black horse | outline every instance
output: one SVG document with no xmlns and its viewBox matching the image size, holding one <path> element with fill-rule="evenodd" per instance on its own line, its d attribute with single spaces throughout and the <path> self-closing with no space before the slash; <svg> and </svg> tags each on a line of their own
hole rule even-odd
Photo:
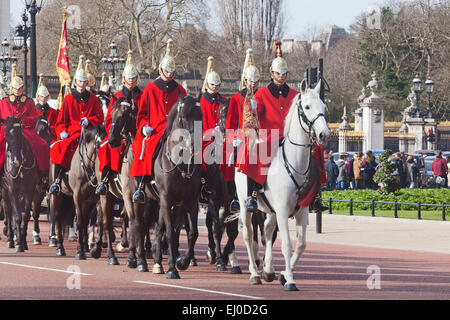
<svg viewBox="0 0 450 320">
<path fill-rule="evenodd" d="M 170 111 L 165 132 L 161 140 L 154 164 L 154 181 L 157 190 L 156 194 L 152 181 L 146 184 L 145 191 L 148 198 L 159 201 L 159 217 L 156 230 L 154 249 L 155 254 L 154 258 L 155 262 L 153 273 L 164 273 L 162 266 L 162 243 L 163 233 L 167 240 L 168 246 L 168 262 L 169 268 L 166 274 L 167 279 L 176 279 L 180 278 L 177 268 L 181 270 L 186 270 L 194 256 L 194 248 L 198 235 L 198 201 L 200 193 L 201 179 L 201 162 L 199 158 L 200 154 L 194 147 L 195 143 L 194 133 L 196 128 L 200 129 L 197 139 L 201 140 L 202 113 L 198 101 L 192 97 L 180 97 L 179 104 Z M 144 240 L 142 228 L 136 227 L 136 247 L 138 255 L 138 271 L 148 271 L 144 252 Z M 188 237 L 188 251 L 183 255 L 177 258 L 179 229 L 184 224 Z M 141 217 L 144 209 L 144 204 L 134 203 L 134 211 L 137 217 Z M 135 192 L 138 188 L 136 178 L 130 181 L 130 191 Z"/>
<path fill-rule="evenodd" d="M 78 234 L 77 254 L 74 257 L 79 260 L 86 260 L 85 252 L 88 251 L 88 237 L 87 230 L 89 221 L 93 214 L 101 216 L 96 212 L 101 212 L 98 196 L 95 195 L 96 180 L 95 173 L 95 164 L 98 148 L 106 133 L 103 126 L 83 128 L 78 147 L 71 161 L 70 168 L 62 180 L 61 189 L 61 193 L 51 195 L 50 206 L 51 216 L 53 217 L 56 228 L 57 244 L 57 249 L 56 254 L 61 257 L 66 255 L 63 243 L 63 224 L 67 218 L 67 213 L 63 209 L 64 195 L 72 197 L 75 208 Z M 55 170 L 50 170 L 51 177 Z"/>
<path fill-rule="evenodd" d="M 208 185 L 212 192 L 212 196 L 209 196 L 205 222 L 208 230 L 208 250 L 206 254 L 207 261 L 211 264 L 216 263 L 216 270 L 221 271 L 227 271 L 227 266 L 229 259 L 229 255 L 235 252 L 234 242 L 238 235 L 238 215 L 233 215 L 230 211 L 230 203 L 232 199 L 231 193 L 232 189 L 229 183 L 225 182 L 223 175 L 220 169 L 220 161 L 216 161 L 212 164 L 207 165 L 207 169 L 206 176 L 208 181 Z M 228 110 L 229 100 L 221 105 L 218 126 L 221 132 L 215 131 L 213 143 L 216 147 L 210 147 L 213 156 L 218 160 L 222 160 L 222 155 L 225 133 L 225 128 Z M 237 259 L 233 259 L 230 273 L 237 274 L 243 273 L 237 263 Z M 223 235 L 226 229 L 228 239 L 226 244 L 222 251 L 221 243 Z"/>
<path fill-rule="evenodd" d="M 39 179 L 39 173 L 35 156 L 29 142 L 25 139 L 21 121 L 23 116 L 17 117 L 12 116 L 0 120 L 4 127 L 5 137 L 7 144 L 4 173 L 2 180 L 2 201 L 3 209 L 6 215 L 5 221 L 7 229 L 7 248 L 15 248 L 16 252 L 22 252 L 28 249 L 26 240 L 28 223 L 30 218 L 31 205 L 35 191 L 35 187 Z M 14 245 L 14 234 L 17 239 L 17 246 Z"/>
</svg>

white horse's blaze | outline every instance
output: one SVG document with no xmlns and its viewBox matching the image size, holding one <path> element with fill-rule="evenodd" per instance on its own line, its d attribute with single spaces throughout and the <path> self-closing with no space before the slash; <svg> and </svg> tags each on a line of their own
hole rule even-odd
<svg viewBox="0 0 450 320">
<path fill-rule="evenodd" d="M 282 273 L 286 281 L 286 285 L 294 285 L 293 271 L 297 262 L 306 247 L 306 228 L 308 224 L 309 208 L 300 208 L 297 212 L 293 212 L 298 200 L 296 186 L 289 176 L 285 167 L 281 148 L 278 148 L 272 160 L 268 172 L 265 194 L 276 214 L 272 213 L 264 202 L 258 196 L 258 209 L 268 214 L 264 225 L 266 242 L 264 268 L 265 273 L 274 273 L 272 261 L 272 237 L 276 224 L 278 224 L 282 246 L 282 252 L 285 259 L 285 268 Z M 311 153 L 311 139 L 308 126 L 299 114 L 302 110 L 319 144 L 325 143 L 330 134 L 325 118 L 325 104 L 319 99 L 320 85 L 313 89 L 308 89 L 302 82 L 301 94 L 294 99 L 285 121 L 284 136 L 286 140 L 284 144 L 286 157 L 291 167 L 295 180 L 301 185 L 306 181 Z M 251 214 L 246 211 L 247 180 L 245 175 L 237 171 L 235 179 L 241 210 L 240 216 L 243 223 L 243 237 L 246 245 L 249 258 L 249 270 L 251 274 L 250 278 L 259 277 L 255 261 L 257 254 L 254 250 L 252 233 Z M 293 255 L 288 219 L 294 213 L 295 223 L 296 244 Z M 301 98 L 301 105 L 299 109 L 297 102 Z"/>
</svg>

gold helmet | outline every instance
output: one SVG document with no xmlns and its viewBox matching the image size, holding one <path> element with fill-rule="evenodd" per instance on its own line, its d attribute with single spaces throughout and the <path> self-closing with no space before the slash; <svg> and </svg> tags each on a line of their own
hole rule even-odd
<svg viewBox="0 0 450 320">
<path fill-rule="evenodd" d="M 161 72 L 164 70 L 168 72 L 175 72 L 176 66 L 175 61 L 173 55 L 173 41 L 174 40 L 170 39 L 167 41 L 166 54 L 162 59 L 159 65 L 159 71 Z"/>
<path fill-rule="evenodd" d="M 49 96 L 50 95 L 48 90 L 43 81 L 43 74 L 40 74 L 39 77 L 39 82 L 37 91 L 36 96 L 36 97 L 40 96 L 45 98 Z"/>
<path fill-rule="evenodd" d="M 247 51 L 246 57 L 242 73 L 241 80 L 241 85 L 240 89 L 243 89 L 247 86 L 245 85 L 246 81 L 256 82 L 260 80 L 260 73 L 258 69 L 254 64 L 253 59 L 253 51 L 250 47 Z"/>
<path fill-rule="evenodd" d="M 214 57 L 210 56 L 209 58 L 208 56 L 208 61 L 206 74 L 202 90 L 205 93 L 207 84 L 221 85 L 221 79 L 218 73 L 214 71 Z"/>
<path fill-rule="evenodd" d="M 83 81 L 83 82 L 88 80 L 88 78 L 85 68 L 86 70 L 86 64 L 85 57 L 86 56 L 82 55 L 79 57 L 79 61 L 78 66 L 74 77 L 73 88 L 75 85 L 75 80 Z"/>
<path fill-rule="evenodd" d="M 123 75 L 122 76 L 123 80 L 130 79 L 137 77 L 139 77 L 139 73 L 135 66 L 134 67 L 133 56 L 133 51 L 129 50 L 128 53 L 125 69 L 124 67 Z"/>
<path fill-rule="evenodd" d="M 109 91 L 109 86 L 107 80 L 107 75 L 104 71 L 102 74 L 102 78 L 100 86 L 100 91 L 106 92 L 105 93 Z"/>
<path fill-rule="evenodd" d="M 275 44 L 275 58 L 272 62 L 270 69 L 270 73 L 277 72 L 281 74 L 284 74 L 288 72 L 288 68 L 286 60 L 283 57 L 281 47 L 281 41 L 276 41 Z"/>
<path fill-rule="evenodd" d="M 12 89 L 20 89 L 24 84 L 23 80 L 17 74 L 17 65 L 15 64 L 12 65 L 11 76 L 10 91 L 12 94 Z"/>
<path fill-rule="evenodd" d="M 96 87 L 97 85 L 95 77 L 92 71 L 91 65 L 91 61 L 87 59 L 85 69 L 88 81 L 88 86 L 92 87 Z"/>
</svg>

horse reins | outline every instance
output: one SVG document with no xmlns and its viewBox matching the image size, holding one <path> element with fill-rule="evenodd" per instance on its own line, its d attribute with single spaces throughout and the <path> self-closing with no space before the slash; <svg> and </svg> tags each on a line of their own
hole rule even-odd
<svg viewBox="0 0 450 320">
<path fill-rule="evenodd" d="M 22 161 L 19 167 L 18 171 L 16 175 L 11 174 L 9 170 L 8 172 L 8 161 L 5 161 L 4 166 L 4 171 L 14 180 L 18 178 L 22 170 L 30 170 L 35 168 L 36 164 L 36 157 L 32 157 L 33 159 L 33 165 L 32 163 L 31 167 L 25 167 L 24 164 L 26 160 L 23 156 L 23 158 Z M 20 123 L 15 123 L 14 125 L 13 123 L 13 128 L 18 128 L 16 127 L 22 128 L 22 124 Z M 23 134 L 22 135 L 22 140 L 23 138 L 24 140 Z M 22 146 L 23 144 L 23 140 L 22 141 Z"/>
</svg>

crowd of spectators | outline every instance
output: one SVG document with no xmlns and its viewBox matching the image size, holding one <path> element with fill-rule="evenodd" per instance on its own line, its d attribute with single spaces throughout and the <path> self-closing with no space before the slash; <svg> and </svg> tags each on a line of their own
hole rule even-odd
<svg viewBox="0 0 450 320">
<path fill-rule="evenodd" d="M 335 159 L 331 151 L 325 154 L 326 161 L 325 168 L 328 180 L 326 190 L 366 189 L 376 190 L 379 186 L 374 182 L 373 178 L 379 166 L 373 153 L 369 151 L 365 153 L 359 152 L 354 153 L 352 158 L 348 153 L 339 153 L 339 159 Z M 411 155 L 406 155 L 402 152 L 396 152 L 389 160 L 396 165 L 395 170 L 393 174 L 398 178 L 402 188 L 419 188 L 421 175 L 420 168 L 420 164 L 416 163 L 415 158 Z M 433 177 L 436 188 L 445 188 L 450 187 L 450 157 L 443 158 L 442 153 L 439 149 L 436 153 L 436 157 L 432 164 Z"/>
</svg>

